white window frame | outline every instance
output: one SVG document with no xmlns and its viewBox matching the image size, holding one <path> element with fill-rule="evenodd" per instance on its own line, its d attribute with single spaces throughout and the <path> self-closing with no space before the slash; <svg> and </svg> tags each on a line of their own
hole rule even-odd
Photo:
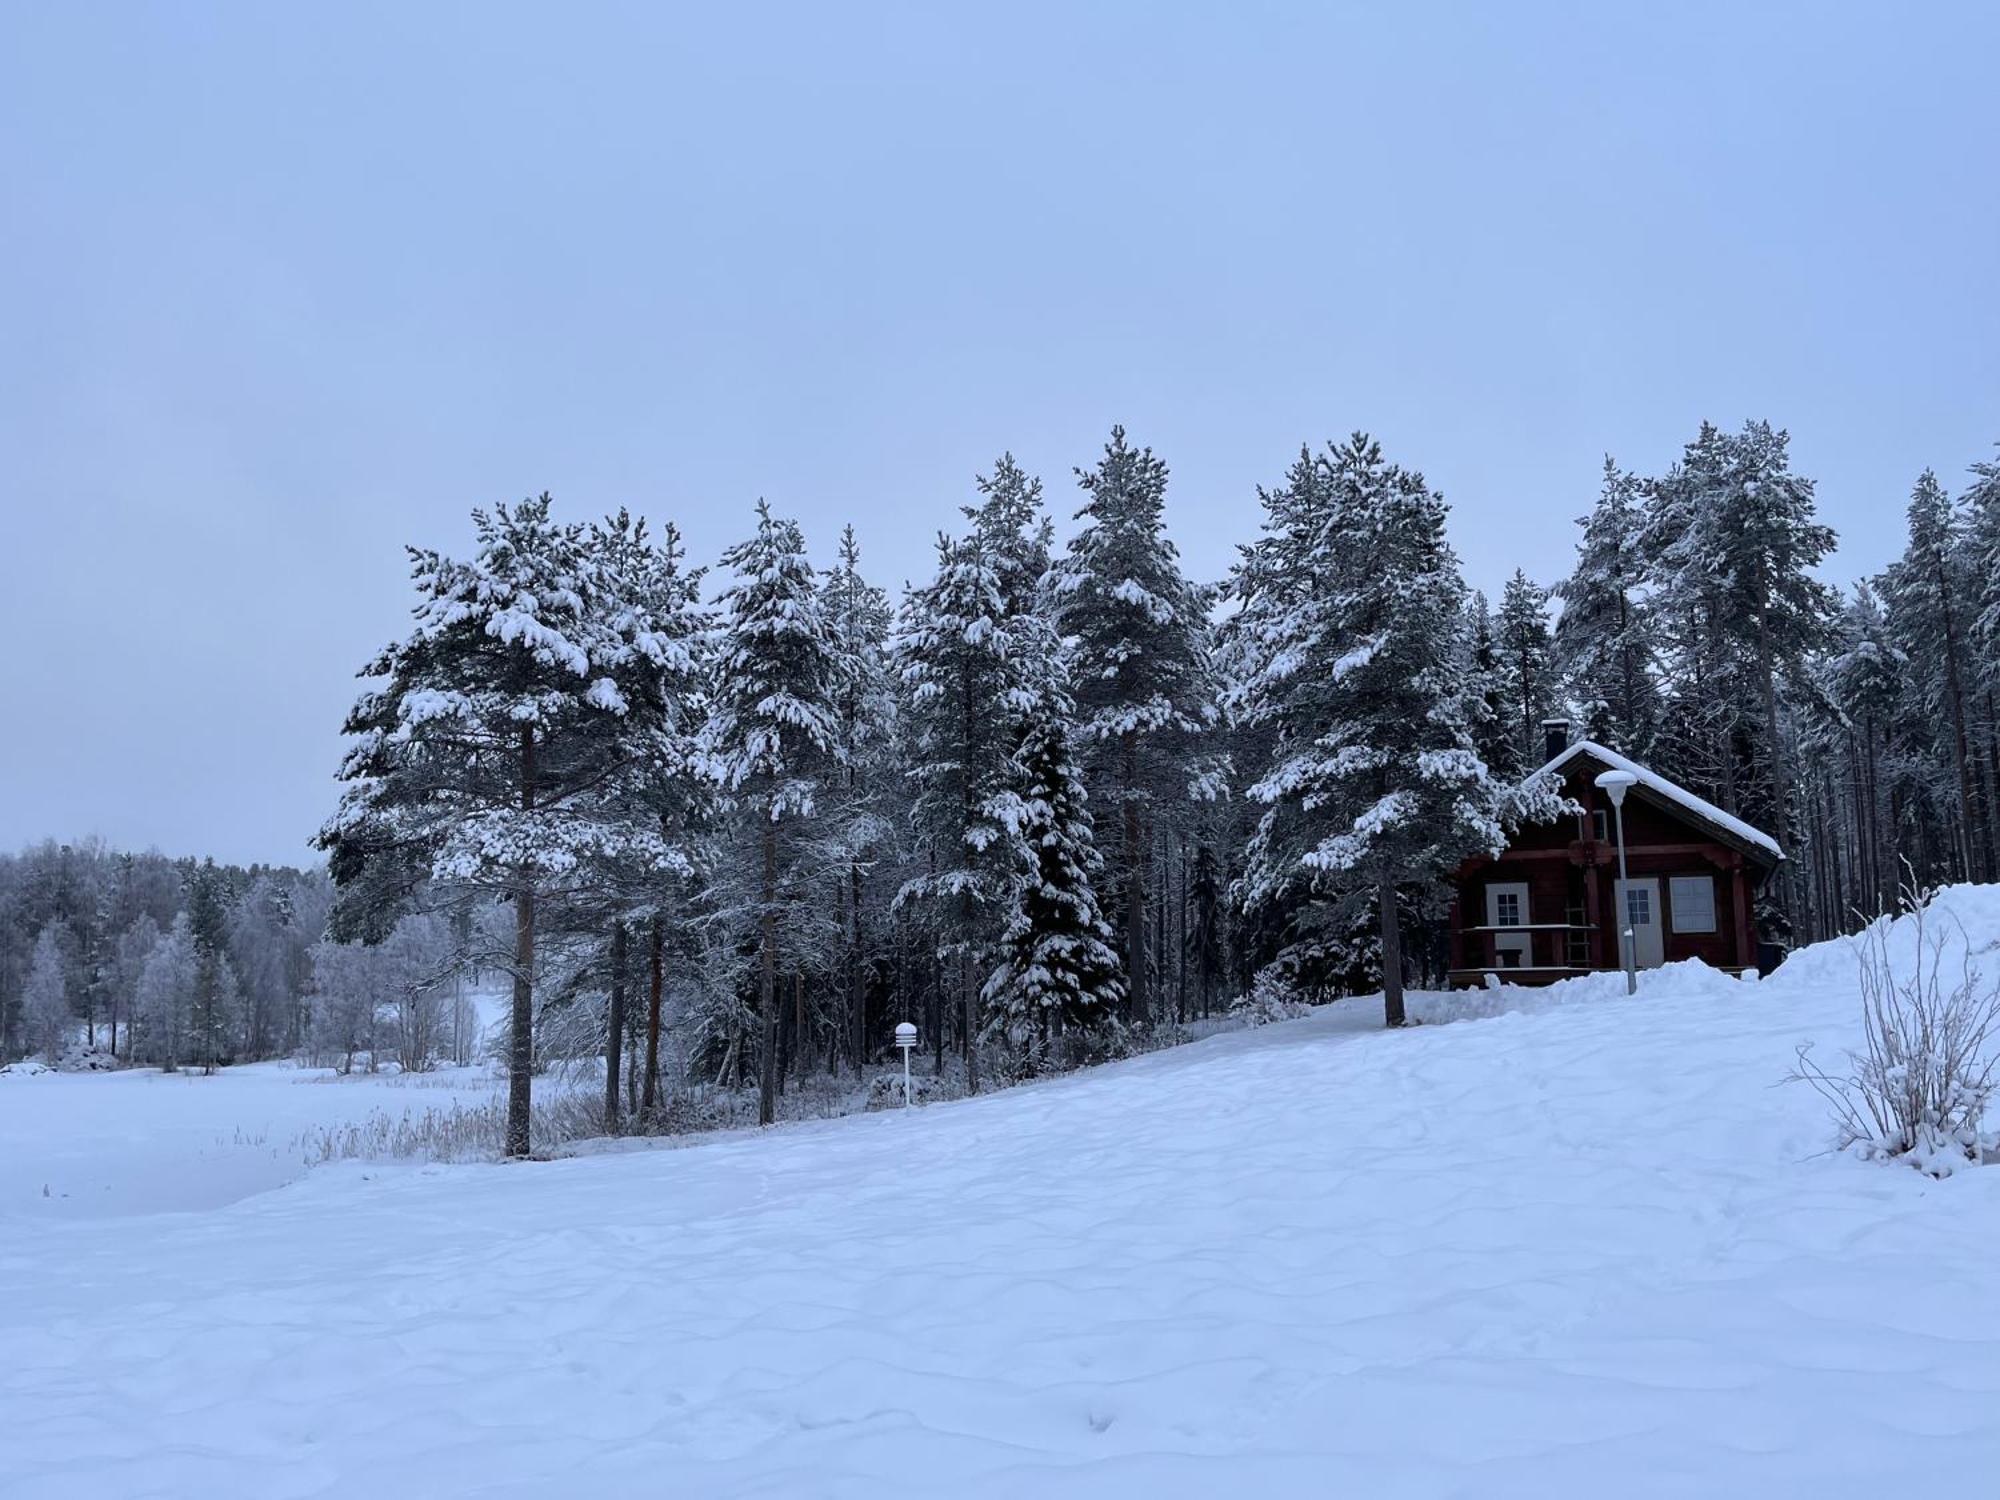
<svg viewBox="0 0 2000 1500">
<path fill-rule="evenodd" d="M 1494 927 L 1516 927 L 1529 925 L 1530 918 L 1529 884 L 1525 882 L 1490 883 L 1486 890 L 1487 913 L 1487 925 Z M 1504 898 L 1512 898 L 1518 902 L 1516 918 L 1512 921 L 1504 921 L 1501 916 L 1501 903 Z"/>
<path fill-rule="evenodd" d="M 1668 876 L 1667 895 L 1671 931 L 1677 934 L 1711 935 L 1719 932 L 1719 916 L 1714 877 L 1710 875 Z M 1698 887 L 1702 890 L 1706 906 L 1706 925 L 1688 925 L 1684 922 L 1683 887 Z M 1700 905 L 1699 900 L 1689 904 Z"/>
</svg>

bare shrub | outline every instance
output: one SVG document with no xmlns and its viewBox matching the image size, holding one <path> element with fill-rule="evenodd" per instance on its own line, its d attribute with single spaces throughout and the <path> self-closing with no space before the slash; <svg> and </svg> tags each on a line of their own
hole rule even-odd
<svg viewBox="0 0 2000 1500">
<path fill-rule="evenodd" d="M 1995 1042 L 2000 1039 L 2000 985 L 1987 981 L 1973 962 L 1971 945 L 1955 917 L 1946 930 L 1923 904 L 1915 902 L 1900 924 L 1884 916 L 1868 926 L 1856 939 L 1865 1039 L 1863 1049 L 1847 1053 L 1849 1072 L 1830 1074 L 1811 1057 L 1811 1043 L 1801 1044 L 1791 1081 L 1808 1082 L 1830 1102 L 1842 1147 L 1870 1159 L 1900 1161 L 1937 1178 L 1988 1158 L 2000 1143 L 1984 1132 L 1984 1114 L 1997 1088 Z M 1913 956 L 1905 967 L 1898 950 L 1905 938 L 1913 939 Z"/>
</svg>

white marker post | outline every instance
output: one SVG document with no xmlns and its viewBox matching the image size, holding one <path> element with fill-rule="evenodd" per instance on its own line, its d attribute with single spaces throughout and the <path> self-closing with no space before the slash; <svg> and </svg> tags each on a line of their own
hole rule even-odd
<svg viewBox="0 0 2000 1500">
<path fill-rule="evenodd" d="M 902 1052 L 905 1092 L 905 1107 L 910 1108 L 913 1102 L 910 1063 L 911 1052 L 918 1042 L 918 1029 L 913 1023 L 903 1022 L 895 1027 L 895 1044 Z"/>
<path fill-rule="evenodd" d="M 1623 962 L 1627 981 L 1628 994 L 1636 994 L 1636 970 L 1635 937 L 1631 915 L 1629 880 L 1626 864 L 1626 851 L 1622 820 L 1622 805 L 1627 791 L 1641 779 L 1632 772 L 1614 769 L 1605 771 L 1595 778 L 1595 785 L 1607 793 L 1613 804 L 1615 818 L 1619 868 L 1619 900 L 1613 904 L 1619 907 Z"/>
</svg>

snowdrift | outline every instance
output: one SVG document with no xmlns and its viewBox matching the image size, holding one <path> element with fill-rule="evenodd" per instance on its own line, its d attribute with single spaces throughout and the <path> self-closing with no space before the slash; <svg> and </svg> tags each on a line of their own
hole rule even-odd
<svg viewBox="0 0 2000 1500">
<path fill-rule="evenodd" d="M 1852 1040 L 1856 1000 L 1852 956 L 1832 945 L 1802 952 L 1761 985 L 1682 967 L 1651 972 L 1634 1000 L 1615 975 L 1529 992 L 1425 998 L 1427 1025 L 1387 1034 L 1371 1001 L 960 1104 L 834 1121 L 670 1150 L 515 1166 L 335 1171 L 207 1213 L 81 1222 L 0 1219 L 0 1420 L 7 1496 L 623 1495 L 980 1496 L 1865 1496 L 1932 1488 L 1979 1492 L 2000 1468 L 2000 1170 L 1937 1181 L 1829 1153 L 1824 1108 L 1810 1090 L 1779 1085 L 1802 1038 L 1836 1049 Z M 1983 954 L 2000 934 L 2000 891 L 1959 887 L 1939 898 Z"/>
</svg>

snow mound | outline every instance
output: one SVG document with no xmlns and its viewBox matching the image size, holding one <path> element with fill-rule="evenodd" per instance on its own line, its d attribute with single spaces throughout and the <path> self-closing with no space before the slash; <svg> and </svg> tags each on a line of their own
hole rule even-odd
<svg viewBox="0 0 2000 1500">
<path fill-rule="evenodd" d="M 680 1494 L 699 1496 L 1215 1496 L 1551 1497 L 1963 1493 L 2000 1469 L 2000 1172 L 1969 1172 L 1942 1184 L 1830 1154 L 1820 1099 L 1778 1085 L 1801 1038 L 1851 1046 L 1858 1007 L 1850 958 L 1808 949 L 1763 984 L 1678 967 L 1648 973 L 1635 1000 L 1614 974 L 1534 993 L 1423 998 L 1437 1024 L 1384 1033 L 1378 1002 L 1356 1002 L 960 1104 L 858 1116 L 688 1147 L 523 1166 L 337 1170 L 214 1211 L 148 1220 L 0 1223 L 0 1418 L 13 1497 Z M 2000 894 L 1946 892 L 1977 946 L 2000 934 Z"/>
</svg>

